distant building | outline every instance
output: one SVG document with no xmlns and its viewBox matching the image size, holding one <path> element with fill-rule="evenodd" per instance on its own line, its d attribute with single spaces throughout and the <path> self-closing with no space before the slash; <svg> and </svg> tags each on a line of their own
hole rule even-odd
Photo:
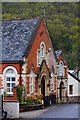
<svg viewBox="0 0 80 120">
<path fill-rule="evenodd" d="M 57 59 L 57 93 L 58 103 L 66 102 L 67 98 L 68 82 L 68 68 L 67 63 L 64 57 L 62 50 L 58 50 L 60 51 L 55 51 Z"/>
<path fill-rule="evenodd" d="M 78 70 L 74 71 L 76 70 L 69 70 L 68 75 L 68 102 L 80 102 L 80 84 L 79 73 L 80 71 Z"/>
</svg>

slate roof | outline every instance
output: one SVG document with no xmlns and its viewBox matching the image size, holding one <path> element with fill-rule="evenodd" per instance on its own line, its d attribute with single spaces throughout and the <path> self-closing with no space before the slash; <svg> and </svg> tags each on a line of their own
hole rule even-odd
<svg viewBox="0 0 80 120">
<path fill-rule="evenodd" d="M 33 42 L 35 36 L 39 27 L 41 20 L 40 18 L 34 18 L 36 19 L 20 20 L 8 20 L 2 21 L 2 61 L 18 61 L 22 60 L 22 57 L 28 54 Z M 1 62 L 1 58 L 0 60 Z"/>
</svg>

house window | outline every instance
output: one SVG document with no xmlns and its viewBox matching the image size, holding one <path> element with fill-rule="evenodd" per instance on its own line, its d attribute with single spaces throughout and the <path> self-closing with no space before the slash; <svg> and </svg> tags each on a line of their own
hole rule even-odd
<svg viewBox="0 0 80 120">
<path fill-rule="evenodd" d="M 53 73 L 51 71 L 51 76 L 50 83 L 50 87 L 51 91 L 54 90 L 53 81 Z"/>
<path fill-rule="evenodd" d="M 14 70 L 12 69 L 7 69 L 5 74 L 6 82 L 6 90 L 7 94 L 13 94 L 13 90 L 12 92 L 14 85 L 15 87 L 16 79 L 16 74 Z"/>
<path fill-rule="evenodd" d="M 33 93 L 34 91 L 34 75 L 33 70 L 31 70 L 30 75 L 30 93 Z"/>
<path fill-rule="evenodd" d="M 64 63 L 60 62 L 59 67 L 59 76 L 63 76 L 63 64 Z"/>
<path fill-rule="evenodd" d="M 42 42 L 41 47 L 41 51 L 40 49 L 41 53 L 41 57 L 44 57 L 44 50 L 45 52 L 44 48 L 44 44 Z"/>
<path fill-rule="evenodd" d="M 69 85 L 69 94 L 73 94 L 73 85 Z"/>
<path fill-rule="evenodd" d="M 40 51 L 38 51 L 38 64 L 40 64 Z"/>
</svg>

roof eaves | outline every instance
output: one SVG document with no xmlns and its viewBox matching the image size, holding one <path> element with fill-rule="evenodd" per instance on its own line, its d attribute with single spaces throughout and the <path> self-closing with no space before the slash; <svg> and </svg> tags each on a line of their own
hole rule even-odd
<svg viewBox="0 0 80 120">
<path fill-rule="evenodd" d="M 80 82 L 79 78 L 78 78 L 71 73 L 69 72 L 67 73 L 73 77 L 73 78 L 79 82 Z"/>
<path fill-rule="evenodd" d="M 1 64 L 7 63 L 11 63 L 9 64 L 14 63 L 12 64 L 16 63 L 14 64 L 18 63 L 22 63 L 22 60 L 12 60 L 10 61 L 0 61 Z"/>
</svg>

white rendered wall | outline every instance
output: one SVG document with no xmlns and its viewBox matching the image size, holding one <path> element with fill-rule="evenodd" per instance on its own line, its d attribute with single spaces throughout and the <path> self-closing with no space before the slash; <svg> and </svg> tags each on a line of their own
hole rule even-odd
<svg viewBox="0 0 80 120">
<path fill-rule="evenodd" d="M 68 74 L 68 94 L 69 98 L 71 96 L 78 96 L 78 86 L 79 82 L 73 78 L 73 77 Z M 73 85 L 73 94 L 69 94 L 69 85 Z"/>
<path fill-rule="evenodd" d="M 6 100 L 3 104 L 3 109 L 7 111 L 7 118 L 19 118 L 19 102 L 15 102 L 9 101 L 7 102 Z"/>
</svg>

